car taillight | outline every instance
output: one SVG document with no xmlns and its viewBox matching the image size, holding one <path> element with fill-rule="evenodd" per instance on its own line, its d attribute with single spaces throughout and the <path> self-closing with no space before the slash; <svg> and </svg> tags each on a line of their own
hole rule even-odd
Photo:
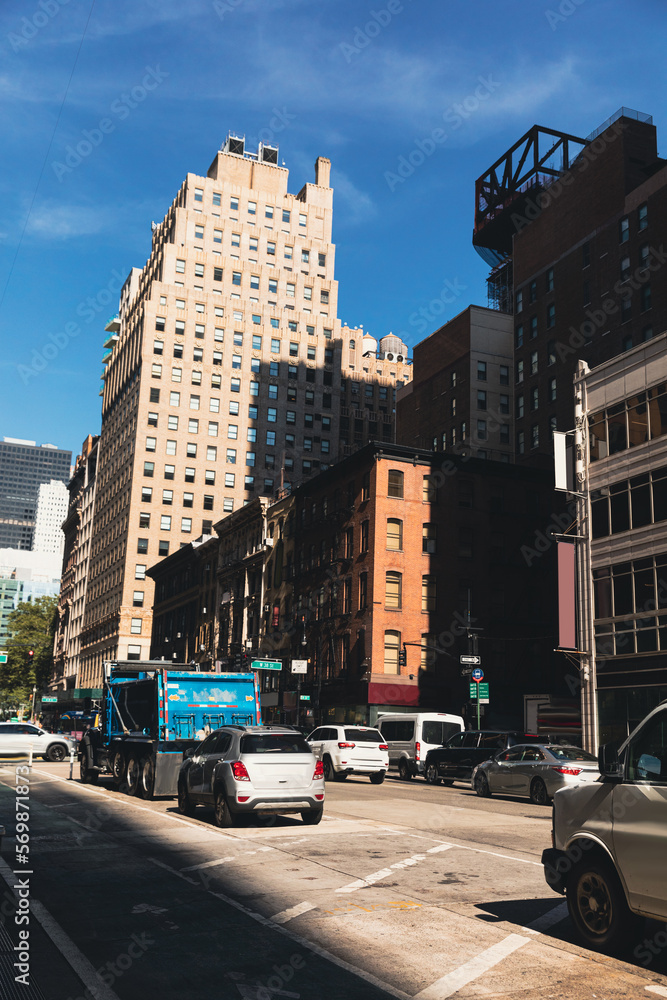
<svg viewBox="0 0 667 1000">
<path fill-rule="evenodd" d="M 420 760 L 420 743 L 416 741 L 415 748 L 415 760 L 418 761 Z"/>
<path fill-rule="evenodd" d="M 388 744 L 379 744 L 379 749 L 384 751 L 388 750 Z"/>
<path fill-rule="evenodd" d="M 319 759 L 316 764 L 315 770 L 313 775 L 313 779 L 324 778 L 323 762 Z"/>
<path fill-rule="evenodd" d="M 337 746 L 341 749 L 346 748 L 353 748 L 355 747 L 355 743 L 345 742 L 339 742 Z"/>
<path fill-rule="evenodd" d="M 563 766 L 552 766 L 552 770 L 562 774 L 571 775 L 575 776 L 580 774 L 583 769 L 581 768 L 575 768 Z"/>
<path fill-rule="evenodd" d="M 240 761 L 236 761 L 231 765 L 234 778 L 238 781 L 250 781 L 250 778 L 244 763 Z"/>
</svg>

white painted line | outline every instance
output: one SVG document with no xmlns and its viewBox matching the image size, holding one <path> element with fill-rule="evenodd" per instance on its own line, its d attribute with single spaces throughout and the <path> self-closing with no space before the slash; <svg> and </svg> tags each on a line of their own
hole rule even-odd
<svg viewBox="0 0 667 1000">
<path fill-rule="evenodd" d="M 487 949 L 461 967 L 438 980 L 417 994 L 412 1000 L 445 1000 L 498 964 L 519 948 L 530 942 L 530 938 L 512 934 L 501 941 Z"/>
<path fill-rule="evenodd" d="M 235 860 L 235 856 L 229 856 L 227 857 L 221 858 L 200 864 L 181 869 L 181 872 L 185 872 L 196 871 L 221 865 L 227 862 Z"/>
<path fill-rule="evenodd" d="M 541 933 L 560 922 L 568 916 L 567 902 L 561 902 L 529 924 L 521 929 L 535 933 Z"/>
<path fill-rule="evenodd" d="M 102 982 L 98 976 L 93 966 L 46 909 L 36 898 L 30 898 L 30 913 L 38 922 L 71 967 L 94 1000 L 119 1000 L 118 995 Z M 4 860 L 0 859 L 0 875 L 13 892 L 17 876 L 14 875 L 10 867 Z"/>
<path fill-rule="evenodd" d="M 316 908 L 315 904 L 303 902 L 290 908 L 284 910 L 276 914 L 271 918 L 274 923 L 283 925 L 292 919 L 304 913 Z"/>
<path fill-rule="evenodd" d="M 427 853 L 437 853 L 445 851 L 451 849 L 454 845 L 446 843 L 442 843 L 435 846 L 431 848 L 427 849 Z"/>
<path fill-rule="evenodd" d="M 359 879 L 335 890 L 336 893 L 349 893 L 374 884 L 391 875 L 394 871 L 411 867 L 422 861 L 426 858 L 426 854 L 417 854 L 395 863 L 362 879 Z M 437 846 L 437 850 L 446 850 L 450 845 L 444 846 Z"/>
<path fill-rule="evenodd" d="M 646 986 L 645 989 L 646 991 L 650 992 L 662 997 L 667 997 L 667 988 L 657 985 Z"/>
<path fill-rule="evenodd" d="M 223 894 L 204 887 L 199 883 L 156 859 L 149 858 L 150 861 L 174 875 L 197 886 L 208 894 L 241 912 L 266 927 L 289 938 L 304 948 L 344 970 L 349 972 L 399 1000 L 414 1000 L 410 995 L 381 980 L 377 977 L 343 960 L 311 941 L 255 911 L 251 910 L 243 904 L 236 900 Z"/>
</svg>

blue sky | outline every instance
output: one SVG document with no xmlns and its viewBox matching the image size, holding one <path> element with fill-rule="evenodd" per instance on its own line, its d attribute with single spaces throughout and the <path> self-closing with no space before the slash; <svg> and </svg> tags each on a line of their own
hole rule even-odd
<svg viewBox="0 0 667 1000">
<path fill-rule="evenodd" d="M 142 266 L 150 250 L 150 221 L 161 219 L 188 171 L 204 174 L 229 129 L 278 142 L 294 193 L 309 179 L 318 154 L 331 158 L 340 319 L 381 336 L 393 329 L 412 345 L 471 302 L 486 304 L 486 267 L 471 246 L 475 179 L 535 122 L 584 137 L 622 105 L 653 115 L 661 154 L 667 140 L 667 70 L 664 58 L 665 14 L 662 0 L 532 0 L 470 3 L 463 0 L 87 0 L 4 0 L 0 10 L 0 192 L 0 332 L 0 434 L 52 443 L 77 451 L 88 432 L 99 432 L 103 326 L 116 311 L 118 287 L 132 266 Z M 455 300 L 425 329 L 414 314 L 439 297 L 447 281 L 459 291 Z M 399 162 L 421 146 L 424 162 L 398 181 Z M 87 135 L 91 150 L 77 162 L 66 154 Z"/>
</svg>

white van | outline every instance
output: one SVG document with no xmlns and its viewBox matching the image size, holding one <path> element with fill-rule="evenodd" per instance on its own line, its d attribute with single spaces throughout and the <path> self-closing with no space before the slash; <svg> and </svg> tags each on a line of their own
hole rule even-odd
<svg viewBox="0 0 667 1000">
<path fill-rule="evenodd" d="M 429 750 L 442 745 L 454 734 L 465 729 L 462 716 L 433 712 L 383 714 L 378 718 L 376 726 L 382 734 L 389 748 L 389 757 L 390 767 L 397 767 L 401 778 L 408 781 L 415 774 L 424 775 L 424 761 Z"/>
</svg>

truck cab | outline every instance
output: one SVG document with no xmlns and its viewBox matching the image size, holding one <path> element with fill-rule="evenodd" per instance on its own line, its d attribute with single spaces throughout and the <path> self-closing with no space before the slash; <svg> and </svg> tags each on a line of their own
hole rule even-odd
<svg viewBox="0 0 667 1000">
<path fill-rule="evenodd" d="M 645 917 L 667 921 L 667 867 L 665 863 L 667 848 L 667 704 L 666 700 L 648 714 L 617 751 L 613 745 L 602 746 L 599 755 L 600 780 L 561 790 L 554 795 L 552 848 L 544 851 L 542 859 L 546 881 L 555 891 L 566 895 L 570 915 L 579 936 L 590 948 L 612 952 L 630 939 L 640 919 Z"/>
</svg>

